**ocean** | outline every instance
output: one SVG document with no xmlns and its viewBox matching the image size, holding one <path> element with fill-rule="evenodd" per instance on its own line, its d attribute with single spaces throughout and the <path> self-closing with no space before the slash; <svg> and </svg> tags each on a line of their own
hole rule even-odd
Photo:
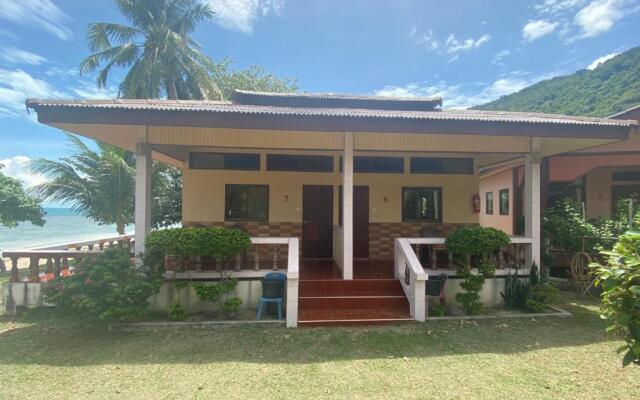
<svg viewBox="0 0 640 400">
<path fill-rule="evenodd" d="M 101 237 L 118 235 L 115 225 L 99 225 L 92 220 L 86 218 L 67 208 L 44 208 L 46 215 L 46 224 L 42 227 L 35 226 L 30 223 L 21 223 L 18 227 L 12 228 L 0 227 L 0 251 L 5 250 L 27 249 L 31 248 L 70 242 L 88 240 Z M 133 226 L 126 227 L 126 233 L 133 233 Z"/>
</svg>

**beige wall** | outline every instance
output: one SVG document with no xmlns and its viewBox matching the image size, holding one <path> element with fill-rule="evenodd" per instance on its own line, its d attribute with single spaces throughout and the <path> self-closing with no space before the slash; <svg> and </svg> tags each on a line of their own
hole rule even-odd
<svg viewBox="0 0 640 400">
<path fill-rule="evenodd" d="M 586 174 L 586 210 L 587 218 L 594 218 L 611 215 L 612 191 L 612 173 L 615 171 L 627 171 L 631 168 L 598 168 Z M 638 185 L 640 182 L 616 182 L 615 185 Z"/>
<path fill-rule="evenodd" d="M 262 184 L 269 185 L 269 222 L 300 222 L 302 218 L 302 185 L 334 185 L 334 224 L 338 224 L 338 189 L 342 179 L 338 169 L 338 156 L 341 152 L 313 152 L 312 154 L 334 154 L 334 173 L 284 172 L 266 171 L 266 152 L 261 151 L 261 171 L 191 170 L 185 167 L 184 174 L 183 201 L 183 221 L 188 223 L 199 222 L 216 222 L 224 220 L 224 208 L 225 184 Z M 370 222 L 401 222 L 402 198 L 402 186 L 432 186 L 443 187 L 443 223 L 478 223 L 478 216 L 472 212 L 471 200 L 478 189 L 477 175 L 436 174 L 409 174 L 408 156 L 405 160 L 405 174 L 354 174 L 354 185 L 369 185 L 370 195 Z M 301 151 L 271 151 L 277 153 L 305 154 Z"/>
<path fill-rule="evenodd" d="M 514 199 L 513 186 L 513 170 L 509 168 L 503 171 L 495 173 L 480 179 L 479 186 L 479 192 L 481 203 L 481 211 L 479 215 L 479 221 L 482 226 L 494 227 L 501 230 L 510 235 L 513 234 L 513 203 Z M 500 207 L 499 192 L 503 189 L 509 189 L 509 215 L 500 215 Z M 493 192 L 493 215 L 486 215 L 486 193 L 491 191 Z"/>
</svg>

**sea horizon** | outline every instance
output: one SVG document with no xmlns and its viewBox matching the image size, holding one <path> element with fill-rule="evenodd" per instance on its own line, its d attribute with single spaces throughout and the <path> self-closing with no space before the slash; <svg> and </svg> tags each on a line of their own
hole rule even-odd
<svg viewBox="0 0 640 400">
<path fill-rule="evenodd" d="M 91 219 L 84 217 L 70 208 L 58 207 L 44 207 L 46 224 L 42 227 L 35 226 L 29 222 L 21 223 L 16 227 L 10 228 L 0 226 L 0 251 L 24 249 L 28 249 L 59 244 L 88 240 L 117 235 L 116 225 L 100 225 Z M 133 233 L 134 229 L 132 225 L 126 227 L 125 233 Z"/>
</svg>

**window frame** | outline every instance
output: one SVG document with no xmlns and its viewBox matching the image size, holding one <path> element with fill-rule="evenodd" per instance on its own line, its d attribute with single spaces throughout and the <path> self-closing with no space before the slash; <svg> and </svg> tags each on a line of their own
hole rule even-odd
<svg viewBox="0 0 640 400">
<path fill-rule="evenodd" d="M 493 191 L 489 191 L 485 193 L 485 214 L 488 215 L 493 215 L 494 213 L 494 200 Z M 491 204 L 491 206 L 489 209 L 489 204 Z"/>
<path fill-rule="evenodd" d="M 291 154 L 271 153 L 267 153 L 266 156 L 266 171 L 281 172 L 305 172 L 328 173 L 334 173 L 335 169 L 334 163 L 335 161 L 333 155 L 324 155 L 296 154 Z M 329 169 L 313 168 L 290 169 L 284 168 L 276 168 L 270 167 L 270 158 L 273 159 L 273 157 L 290 157 L 313 158 L 317 159 L 324 158 L 331 161 L 328 163 Z"/>
<path fill-rule="evenodd" d="M 433 157 L 417 156 L 415 157 L 410 157 L 409 164 L 409 170 L 411 174 L 443 174 L 466 175 L 474 175 L 474 159 L 469 157 Z M 442 162 L 444 168 L 444 163 L 448 161 L 460 161 L 469 164 L 469 169 L 462 172 L 457 171 L 453 172 L 444 170 L 438 171 L 430 171 L 418 170 L 416 163 L 420 162 L 422 160 L 438 160 Z"/>
<path fill-rule="evenodd" d="M 402 187 L 401 200 L 402 204 L 401 211 L 401 219 L 403 223 L 442 223 L 443 217 L 443 204 L 442 200 L 443 196 L 443 188 L 434 186 L 409 186 L 405 187 Z M 405 199 L 405 193 L 409 190 L 430 190 L 436 192 L 439 206 L 436 214 L 434 211 L 435 219 L 407 218 L 405 212 L 406 208 Z"/>
<path fill-rule="evenodd" d="M 507 188 L 499 190 L 499 214 L 503 216 L 507 216 L 511 213 L 509 213 L 510 205 L 510 190 Z M 503 208 L 503 193 L 506 193 L 506 210 L 504 209 Z"/>
<path fill-rule="evenodd" d="M 270 194 L 269 185 L 259 184 L 225 184 L 225 205 L 224 203 L 225 211 L 224 220 L 231 222 L 269 222 L 269 200 Z M 229 215 L 230 205 L 229 198 L 230 194 L 230 190 L 237 188 L 246 188 L 244 189 L 257 188 L 263 188 L 266 190 L 265 207 L 265 215 L 264 219 L 250 218 L 247 213 L 247 218 L 231 218 Z"/>
<path fill-rule="evenodd" d="M 189 162 L 189 170 L 226 170 L 249 171 L 260 171 L 260 157 L 261 157 L 260 153 L 240 153 L 218 152 L 190 152 L 188 160 Z M 243 168 L 233 168 L 227 167 L 226 156 L 250 156 L 253 158 L 257 159 L 257 166 L 253 167 Z M 193 158 L 198 155 L 215 156 L 223 156 L 222 162 L 223 166 L 221 168 L 207 167 L 193 167 Z"/>
</svg>

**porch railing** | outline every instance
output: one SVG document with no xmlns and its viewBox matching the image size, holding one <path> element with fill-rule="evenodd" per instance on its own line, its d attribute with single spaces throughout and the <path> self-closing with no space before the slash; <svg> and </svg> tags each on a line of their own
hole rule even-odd
<svg viewBox="0 0 640 400">
<path fill-rule="evenodd" d="M 439 237 L 431 238 L 395 238 L 394 271 L 395 277 L 399 279 L 409 303 L 411 316 L 418 321 L 424 321 L 428 314 L 426 298 L 426 282 L 429 278 L 429 274 L 440 274 L 455 275 L 452 256 L 447 252 L 446 268 L 442 268 L 438 255 L 439 251 L 446 251 L 446 239 Z M 527 269 L 525 265 L 526 255 L 531 242 L 531 238 L 521 237 L 510 237 L 511 243 L 499 252 L 495 261 L 497 268 L 496 275 L 506 275 L 512 268 Z M 423 245 L 427 248 L 429 257 L 425 268 L 419 258 Z"/>
<path fill-rule="evenodd" d="M 63 271 L 69 268 L 69 261 L 95 256 L 108 247 L 125 247 L 133 251 L 133 235 L 124 235 L 102 239 L 71 243 L 26 250 L 6 251 L 2 255 L 10 259 L 12 265 L 10 282 L 24 284 L 24 288 L 19 288 L 25 295 L 20 297 L 20 305 L 42 305 L 40 290 L 33 296 L 34 300 L 27 300 L 27 290 L 34 292 L 33 288 L 29 289 L 27 284 L 39 284 L 41 280 L 41 261 L 46 260 L 44 273 L 51 273 L 53 277 L 60 277 Z M 251 237 L 252 249 L 244 256 L 238 256 L 234 261 L 232 276 L 258 279 L 268 272 L 274 270 L 282 270 L 281 266 L 286 266 L 284 271 L 287 276 L 286 313 L 286 323 L 288 327 L 296 327 L 298 316 L 299 258 L 299 239 L 295 237 Z M 21 259 L 29 259 L 29 276 L 24 280 L 20 279 L 18 266 Z M 207 277 L 208 272 L 200 270 L 196 265 L 193 271 L 182 273 L 193 278 Z M 9 303 L 4 306 L 15 308 L 14 294 L 9 294 Z M 181 278 L 180 273 L 171 273 L 174 277 Z M 11 284 L 9 290 L 13 291 L 14 287 Z"/>
<path fill-rule="evenodd" d="M 3 257 L 9 258 L 11 262 L 11 274 L 10 281 L 15 283 L 20 281 L 18 268 L 20 259 L 29 259 L 29 282 L 34 283 L 40 282 L 41 260 L 47 260 L 44 267 L 46 273 L 52 273 L 54 277 L 59 277 L 62 270 L 69 268 L 69 260 L 75 259 L 76 260 L 96 254 L 105 249 L 115 247 L 133 249 L 134 239 L 134 235 L 130 234 L 76 242 L 73 242 L 29 249 L 10 251 L 5 251 L 2 253 Z"/>
</svg>

